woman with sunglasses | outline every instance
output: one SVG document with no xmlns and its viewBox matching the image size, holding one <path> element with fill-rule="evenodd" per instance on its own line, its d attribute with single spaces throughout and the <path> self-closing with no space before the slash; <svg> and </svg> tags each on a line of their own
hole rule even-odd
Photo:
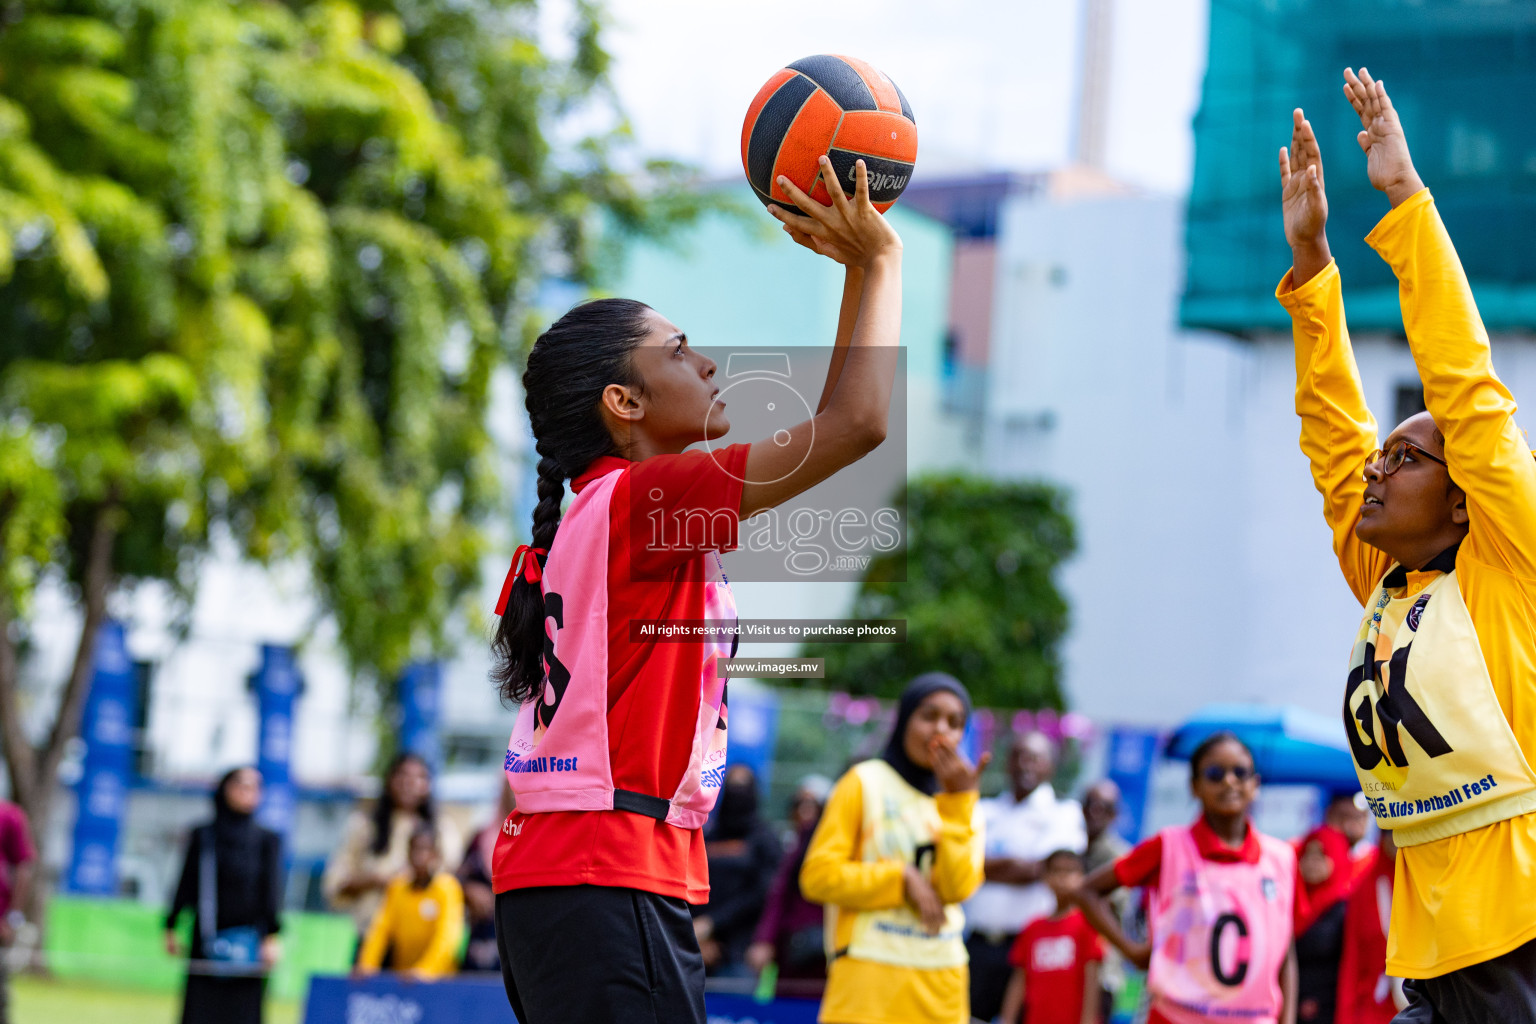
<svg viewBox="0 0 1536 1024">
<path fill-rule="evenodd" d="M 1148 972 L 1147 985 L 1152 1000 L 1146 1024 L 1201 1024 L 1239 1020 L 1254 1024 L 1296 1024 L 1297 969 L 1292 943 L 1295 854 L 1288 843 L 1258 832 L 1247 815 L 1260 785 L 1250 750 L 1234 733 L 1219 732 L 1203 740 L 1191 756 L 1191 791 L 1201 806 L 1201 816 L 1192 825 L 1168 827 L 1086 878 L 1075 898 L 1090 923 L 1130 961 Z M 1126 935 L 1107 896 L 1122 887 L 1149 887 L 1149 940 L 1137 942 Z"/>
<path fill-rule="evenodd" d="M 1365 609 L 1345 682 L 1344 723 L 1361 783 L 1380 827 L 1391 830 L 1401 852 L 1396 862 L 1386 974 L 1406 978 L 1411 1001 L 1399 1021 L 1536 1023 L 1536 784 L 1528 756 L 1536 746 L 1536 463 L 1515 420 L 1516 403 L 1491 366 L 1491 349 L 1467 280 L 1432 198 L 1414 168 L 1400 122 L 1383 84 L 1346 70 L 1345 94 L 1363 124 L 1359 136 L 1372 186 L 1386 193 L 1392 208 L 1366 239 L 1399 278 L 1402 318 L 1429 410 L 1400 423 L 1379 447 L 1345 325 L 1339 271 L 1329 255 L 1322 164 L 1315 135 L 1300 110 L 1294 111 L 1292 146 L 1279 152 L 1284 222 L 1294 261 L 1276 293 L 1293 318 L 1302 436 L 1345 580 Z"/>
</svg>

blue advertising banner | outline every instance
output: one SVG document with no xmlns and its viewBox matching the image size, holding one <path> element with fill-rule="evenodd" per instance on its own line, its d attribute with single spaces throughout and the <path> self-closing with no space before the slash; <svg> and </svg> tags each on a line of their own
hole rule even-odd
<svg viewBox="0 0 1536 1024">
<path fill-rule="evenodd" d="M 708 1024 L 816 1024 L 820 1004 L 818 1000 L 796 999 L 775 999 L 767 1003 L 759 1003 L 750 996 L 707 993 L 705 1001 Z"/>
<path fill-rule="evenodd" d="M 441 768 L 440 709 L 441 704 L 442 666 L 438 661 L 413 662 L 406 668 L 398 683 L 398 700 L 401 716 L 400 751 L 417 754 L 435 771 Z"/>
<path fill-rule="evenodd" d="M 469 1022 L 516 1022 L 500 977 L 458 978 L 437 982 L 406 981 L 395 975 L 381 974 L 358 980 L 341 977 L 312 977 L 303 1020 L 308 1024 L 465 1024 Z"/>
<path fill-rule="evenodd" d="M 304 1018 L 305 1024 L 454 1024 L 502 1022 L 516 1024 L 501 981 L 498 977 L 464 977 L 434 982 L 408 981 L 392 975 L 377 975 L 362 979 L 316 976 L 311 979 Z M 819 1002 L 812 1000 L 777 999 L 764 1005 L 747 996 L 710 993 L 706 995 L 706 1010 L 710 1024 L 815 1024 Z"/>
<path fill-rule="evenodd" d="M 727 764 L 746 764 L 752 768 L 757 779 L 759 793 L 765 795 L 770 785 L 779 709 L 778 694 L 771 689 L 739 686 L 730 687 L 727 695 L 729 732 L 728 737 Z"/>
<path fill-rule="evenodd" d="M 261 665 L 249 683 L 256 694 L 259 726 L 257 767 L 263 777 L 263 799 L 256 815 L 258 822 L 282 836 L 286 842 L 292 829 L 295 807 L 295 794 L 291 774 L 291 761 L 294 703 L 302 691 L 302 680 L 296 665 L 292 648 L 278 645 L 263 645 Z"/>
<path fill-rule="evenodd" d="M 1116 824 L 1117 829 L 1127 841 L 1134 843 L 1141 839 L 1150 792 L 1152 769 L 1156 759 L 1160 733 L 1156 730 L 1119 727 L 1109 732 L 1108 777 L 1119 786 L 1122 796 L 1120 817 Z"/>
<path fill-rule="evenodd" d="M 125 625 L 109 619 L 98 628 L 93 656 L 93 673 L 82 721 L 81 736 L 85 743 L 82 773 L 76 786 L 77 808 L 70 863 L 65 875 L 66 889 L 73 893 L 108 896 L 117 894 L 117 854 L 121 822 L 125 812 L 132 761 L 133 731 L 137 700 L 134 667 L 126 649 Z"/>
</svg>

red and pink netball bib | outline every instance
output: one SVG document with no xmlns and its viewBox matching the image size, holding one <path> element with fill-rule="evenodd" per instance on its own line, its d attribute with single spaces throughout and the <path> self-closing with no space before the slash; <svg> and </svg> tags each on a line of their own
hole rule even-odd
<svg viewBox="0 0 1536 1024">
<path fill-rule="evenodd" d="M 1173 1024 L 1208 1024 L 1213 1020 L 1275 1024 L 1281 1009 L 1280 971 L 1291 945 L 1295 858 L 1287 843 L 1259 834 L 1261 853 L 1257 864 L 1203 860 L 1189 827 L 1170 827 L 1161 832 L 1161 865 L 1157 888 L 1152 898 L 1150 932 L 1154 943 L 1147 982 L 1156 1010 Z"/>
<path fill-rule="evenodd" d="M 563 518 L 539 582 L 545 600 L 545 677 L 541 692 L 519 707 L 504 766 L 520 813 L 625 810 L 689 829 L 702 827 L 718 796 L 724 776 L 727 735 L 726 685 L 717 672 L 717 659 L 731 655 L 732 637 L 704 641 L 698 681 L 698 710 L 688 767 L 675 791 L 666 795 L 639 793 L 614 787 L 608 728 L 610 615 L 608 581 L 612 501 L 624 469 L 615 469 L 582 487 Z M 709 553 L 704 612 L 708 619 L 735 621 L 736 607 L 716 554 Z"/>
</svg>

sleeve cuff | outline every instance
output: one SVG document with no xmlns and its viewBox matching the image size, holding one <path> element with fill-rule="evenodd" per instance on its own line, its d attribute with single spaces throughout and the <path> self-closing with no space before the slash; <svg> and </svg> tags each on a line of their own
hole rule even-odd
<svg viewBox="0 0 1536 1024">
<path fill-rule="evenodd" d="M 1383 248 L 1390 245 L 1395 234 L 1409 221 L 1414 218 L 1426 207 L 1433 206 L 1433 198 L 1427 186 L 1414 194 L 1397 207 L 1391 210 L 1383 217 L 1366 237 L 1365 242 L 1386 259 Z"/>
<path fill-rule="evenodd" d="M 1300 287 L 1293 287 L 1294 268 L 1288 269 L 1276 288 L 1275 297 L 1286 310 L 1294 315 L 1315 303 L 1320 294 L 1338 285 L 1339 273 L 1336 261 L 1330 260 L 1327 266 Z"/>
<path fill-rule="evenodd" d="M 941 817 L 948 822 L 970 826 L 975 808 L 979 800 L 979 793 L 976 789 L 957 793 L 939 793 L 935 795 L 935 801 Z"/>
</svg>

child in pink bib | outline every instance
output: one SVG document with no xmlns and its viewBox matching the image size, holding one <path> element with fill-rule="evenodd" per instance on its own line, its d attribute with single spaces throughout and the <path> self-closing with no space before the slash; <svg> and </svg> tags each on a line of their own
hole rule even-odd
<svg viewBox="0 0 1536 1024">
<path fill-rule="evenodd" d="M 1254 1024 L 1295 1024 L 1296 965 L 1292 945 L 1295 857 L 1288 843 L 1257 832 L 1247 817 L 1259 783 L 1250 750 L 1232 733 L 1217 733 L 1202 743 L 1191 758 L 1192 791 L 1202 805 L 1202 817 L 1190 826 L 1168 828 L 1086 879 L 1077 898 L 1090 922 L 1131 961 L 1148 970 L 1148 989 L 1153 999 L 1147 1024 L 1199 1024 L 1238 1021 Z M 1139 943 L 1127 937 L 1104 897 L 1123 885 L 1150 887 L 1149 941 Z"/>
</svg>

